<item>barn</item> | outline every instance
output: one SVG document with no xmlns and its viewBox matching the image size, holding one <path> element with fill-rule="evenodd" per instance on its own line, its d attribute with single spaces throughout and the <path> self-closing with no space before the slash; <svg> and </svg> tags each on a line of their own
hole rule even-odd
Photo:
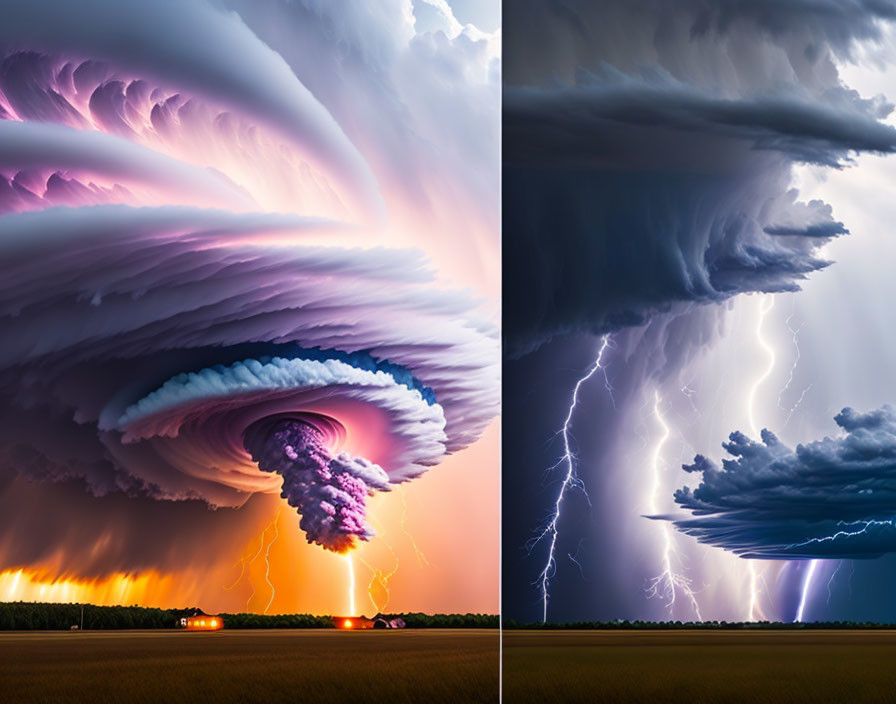
<svg viewBox="0 0 896 704">
<path fill-rule="evenodd" d="M 393 615 L 377 614 L 374 618 L 374 628 L 379 629 L 400 629 L 406 627 L 406 623 L 401 617 Z"/>
</svg>

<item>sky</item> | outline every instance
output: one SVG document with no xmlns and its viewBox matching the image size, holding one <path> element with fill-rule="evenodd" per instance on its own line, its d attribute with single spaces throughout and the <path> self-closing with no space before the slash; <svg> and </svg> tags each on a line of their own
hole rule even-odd
<svg viewBox="0 0 896 704">
<path fill-rule="evenodd" d="M 321 1 L 44 2 L 7 11 L 0 32 L 0 445 L 0 597 L 278 612 L 497 611 L 499 573 L 504 616 L 526 621 L 595 619 L 896 620 L 887 588 L 896 571 L 896 510 L 890 498 L 896 473 L 896 392 L 889 373 L 891 179 L 896 138 L 893 32 L 896 4 L 879 0 L 608 2 L 515 0 L 499 3 L 394 0 L 344 7 Z"/>
<path fill-rule="evenodd" d="M 243 2 L 236 0 L 145 3 L 95 0 L 77 6 L 51 0 L 10 9 L 0 33 L 0 247 L 3 251 L 0 322 L 6 342 L 0 363 L 0 506 L 0 597 L 201 607 L 208 611 L 371 613 L 378 611 L 496 612 L 498 603 L 499 203 L 500 34 L 490 11 L 431 0 L 336 8 L 327 2 Z"/>
<path fill-rule="evenodd" d="M 895 8 L 889 3 L 742 3 L 719 0 L 707 3 L 604 3 L 599 12 L 585 2 L 515 3 L 504 24 L 504 284 L 503 601 L 505 617 L 521 620 L 891 620 L 896 617 L 886 588 L 893 576 L 892 434 L 888 320 L 892 160 L 894 75 L 888 41 Z M 527 53 L 536 32 L 545 50 Z"/>
</svg>

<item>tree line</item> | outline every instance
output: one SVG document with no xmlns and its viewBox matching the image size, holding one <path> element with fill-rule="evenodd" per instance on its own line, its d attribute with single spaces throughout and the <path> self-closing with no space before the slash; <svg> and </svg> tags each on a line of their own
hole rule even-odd
<svg viewBox="0 0 896 704">
<path fill-rule="evenodd" d="M 846 621 L 787 622 L 773 621 L 738 622 L 718 621 L 667 621 L 659 622 L 634 620 L 562 622 L 558 623 L 520 622 L 513 619 L 508 619 L 503 622 L 503 628 L 507 630 L 690 630 L 814 630 L 862 629 L 891 630 L 896 629 L 896 624 L 889 623 Z"/>
<path fill-rule="evenodd" d="M 85 604 L 38 603 L 26 602 L 0 603 L 0 630 L 65 630 L 81 625 L 83 605 L 83 625 L 85 629 L 146 629 L 173 628 L 177 626 L 181 618 L 192 613 L 192 609 L 163 609 L 132 606 L 114 606 L 108 607 Z"/>
<path fill-rule="evenodd" d="M 83 629 L 88 630 L 140 629 L 171 629 L 179 627 L 180 620 L 197 612 L 197 608 L 165 609 L 134 606 L 97 606 L 89 604 L 74 604 L 23 602 L 0 602 L 0 630 L 68 630 L 75 626 L 81 627 L 83 605 Z M 237 629 L 289 628 L 334 628 L 333 617 L 305 614 L 289 614 L 267 615 L 244 613 L 221 613 L 224 628 Z M 403 618 L 407 628 L 498 628 L 499 616 L 484 614 L 453 614 L 395 613 L 388 618 Z"/>
<path fill-rule="evenodd" d="M 463 614 L 431 614 L 419 613 L 395 614 L 390 614 L 389 618 L 402 618 L 408 628 L 466 628 L 497 629 L 501 623 L 498 615 L 469 613 Z"/>
</svg>

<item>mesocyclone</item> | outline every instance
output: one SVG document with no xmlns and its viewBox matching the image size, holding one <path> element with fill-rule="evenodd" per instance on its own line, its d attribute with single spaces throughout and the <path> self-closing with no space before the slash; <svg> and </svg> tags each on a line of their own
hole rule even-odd
<svg viewBox="0 0 896 704">
<path fill-rule="evenodd" d="M 96 496 L 115 491 L 167 500 L 201 499 L 213 507 L 240 506 L 254 493 L 279 493 L 300 513 L 308 541 L 342 553 L 374 535 L 365 515 L 367 496 L 417 476 L 478 438 L 498 409 L 497 327 L 477 313 L 478 300 L 438 284 L 427 259 L 417 251 L 380 248 L 362 234 L 385 222 L 384 200 L 370 167 L 335 120 L 276 55 L 233 16 L 201 3 L 185 3 L 182 20 L 197 33 L 189 64 L 177 63 L 182 37 L 153 31 L 173 8 L 170 2 L 122 14 L 113 6 L 91 1 L 74 13 L 65 3 L 50 3 L 61 15 L 46 25 L 25 7 L 0 34 L 0 441 L 3 464 L 27 478 L 58 482 L 80 478 Z M 131 44 L 94 37 L 90 22 L 111 12 Z"/>
</svg>

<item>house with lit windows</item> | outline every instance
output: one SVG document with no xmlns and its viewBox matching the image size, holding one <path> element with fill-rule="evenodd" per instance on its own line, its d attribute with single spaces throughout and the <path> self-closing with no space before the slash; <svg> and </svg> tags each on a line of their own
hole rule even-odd
<svg viewBox="0 0 896 704">
<path fill-rule="evenodd" d="M 192 614 L 184 617 L 180 619 L 180 627 L 190 630 L 197 631 L 213 631 L 223 629 L 223 619 L 217 615 L 208 615 L 201 611 L 197 610 Z"/>
</svg>

